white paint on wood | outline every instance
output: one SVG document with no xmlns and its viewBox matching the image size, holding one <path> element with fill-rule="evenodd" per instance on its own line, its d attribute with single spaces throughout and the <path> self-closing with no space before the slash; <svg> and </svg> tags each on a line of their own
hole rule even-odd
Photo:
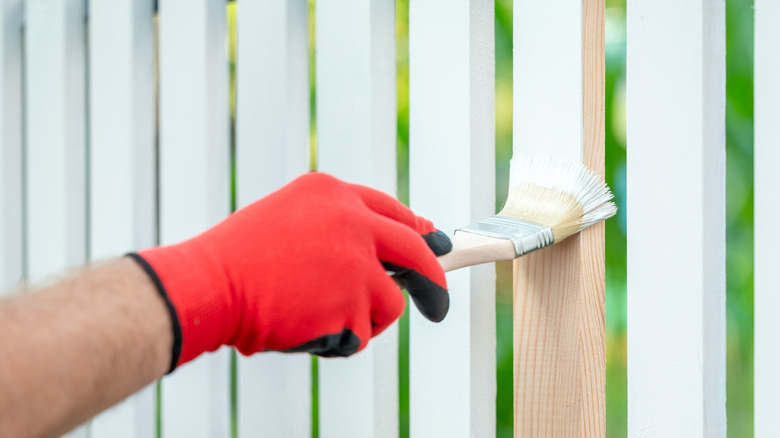
<svg viewBox="0 0 780 438">
<path fill-rule="evenodd" d="M 85 261 L 86 247 L 86 232 L 85 101 L 85 42 L 83 2 L 78 0 L 40 3 L 29 0 L 25 3 L 26 115 L 26 165 L 29 277 L 34 281 Z"/>
<path fill-rule="evenodd" d="M 456 228 L 495 213 L 494 165 L 494 4 L 492 0 L 411 1 L 409 10 L 410 98 L 410 202 L 415 212 L 432 220 L 437 227 L 451 235 Z M 416 309 L 410 310 L 410 431 L 412 437 L 446 436 L 451 437 L 495 436 L 495 271 L 492 264 L 447 273 L 451 301 L 449 313 L 442 323 L 434 324 L 422 317 Z"/>
<path fill-rule="evenodd" d="M 247 0 L 238 6 L 237 21 L 237 96 L 236 131 L 237 151 L 236 162 L 239 206 L 244 206 L 278 188 L 309 169 L 309 116 L 308 5 L 306 0 Z"/>
<path fill-rule="evenodd" d="M 513 153 L 550 155 L 580 161 L 583 157 L 582 73 L 582 3 L 565 0 L 556 0 L 541 2 L 534 0 L 515 0 L 513 11 L 513 39 L 514 43 L 513 60 L 514 67 L 513 72 Z"/>
<path fill-rule="evenodd" d="M 261 353 L 248 357 L 239 356 L 238 367 L 238 436 L 256 436 L 311 437 L 311 360 L 308 354 Z"/>
<path fill-rule="evenodd" d="M 85 262 L 87 250 L 86 199 L 85 78 L 85 13 L 83 0 L 68 0 L 49 2 L 27 0 L 24 5 L 25 17 L 25 131 L 26 149 L 25 164 L 27 248 L 27 268 L 30 281 L 34 282 L 65 269 Z M 81 427 L 68 434 L 69 437 L 87 437 L 87 427 Z"/>
<path fill-rule="evenodd" d="M 317 2 L 316 10 L 317 139 L 320 170 L 349 181 L 368 185 L 394 196 L 396 192 L 395 13 L 393 0 L 364 1 L 351 0 L 339 2 Z M 394 437 L 398 435 L 398 413 L 397 324 L 393 324 L 381 335 L 373 340 L 365 350 L 347 359 L 320 359 L 320 436 L 325 438 L 349 436 L 372 437 Z"/>
<path fill-rule="evenodd" d="M 776 225 L 780 212 L 780 199 L 777 195 L 777 189 L 780 185 L 780 173 L 776 170 L 780 160 L 780 114 L 780 47 L 780 3 L 773 0 L 756 0 L 755 5 L 755 78 L 754 96 L 755 114 L 754 179 L 755 201 L 754 207 L 755 283 L 754 287 L 755 349 L 754 363 L 755 411 L 754 418 L 755 436 L 761 438 L 774 436 L 780 428 L 780 418 L 777 414 L 780 398 L 780 353 L 776 340 L 780 334 L 780 294 L 780 284 L 776 272 L 780 262 L 778 251 L 780 247 L 780 233 Z"/>
<path fill-rule="evenodd" d="M 236 161 L 238 206 L 242 207 L 273 191 L 309 169 L 309 121 L 308 4 L 306 0 L 245 0 L 238 4 L 237 22 Z M 311 380 L 310 359 L 308 355 L 266 353 L 248 358 L 238 356 L 238 436 L 308 437 L 311 433 Z"/>
<path fill-rule="evenodd" d="M 92 420 L 90 437 L 95 438 L 108 437 L 125 438 L 152 438 L 156 436 L 155 420 L 156 410 L 156 385 L 152 384 L 144 388 L 119 404 L 103 412 Z"/>
<path fill-rule="evenodd" d="M 156 243 L 155 102 L 154 28 L 153 24 L 154 0 L 90 0 L 89 5 L 89 95 L 90 175 L 89 182 L 90 204 L 90 257 L 94 260 L 119 256 L 129 251 L 152 246 Z M 153 384 L 92 420 L 91 438 L 155 437 L 155 417 L 156 395 Z"/>
<path fill-rule="evenodd" d="M 628 434 L 635 437 L 652 436 L 726 437 L 725 338 L 725 7 L 724 0 L 680 2 L 672 0 L 630 0 L 628 6 L 627 86 L 628 144 L 627 164 L 628 266 Z"/>
<path fill-rule="evenodd" d="M 0 7 L 0 93 L 0 296 L 15 289 L 23 277 L 23 232 L 22 171 L 23 167 L 22 154 L 22 45 L 21 36 L 23 12 L 21 0 L 5 0 Z"/>
<path fill-rule="evenodd" d="M 225 217 L 229 210 L 229 127 L 226 39 L 226 12 L 224 0 L 160 0 L 159 5 L 160 167 L 160 239 L 163 244 L 174 243 L 196 235 Z M 230 430 L 228 418 L 229 400 L 229 350 L 221 349 L 182 366 L 175 374 L 163 380 L 162 397 L 162 437 L 228 436 Z"/>
</svg>

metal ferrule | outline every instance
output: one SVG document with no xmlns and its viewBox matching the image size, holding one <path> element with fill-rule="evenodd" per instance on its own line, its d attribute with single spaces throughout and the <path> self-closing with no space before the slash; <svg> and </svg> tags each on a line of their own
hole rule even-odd
<svg viewBox="0 0 780 438">
<path fill-rule="evenodd" d="M 553 234 L 551 228 L 546 226 L 514 218 L 499 216 L 493 216 L 468 225 L 457 230 L 490 237 L 513 241 L 517 258 L 532 251 L 540 249 L 553 244 Z"/>
</svg>

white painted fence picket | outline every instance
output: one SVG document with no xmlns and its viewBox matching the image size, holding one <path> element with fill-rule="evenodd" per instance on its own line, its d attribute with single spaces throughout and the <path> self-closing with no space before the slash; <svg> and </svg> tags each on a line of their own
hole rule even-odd
<svg viewBox="0 0 780 438">
<path fill-rule="evenodd" d="M 778 252 L 780 245 L 780 233 L 776 224 L 780 216 L 780 198 L 776 192 L 780 184 L 780 173 L 777 169 L 780 161 L 780 66 L 780 2 L 769 0 L 756 0 L 755 5 L 755 73 L 754 95 L 755 113 L 754 173 L 754 233 L 755 239 L 754 326 L 754 378 L 755 410 L 754 416 L 755 436 L 760 438 L 771 437 L 780 429 L 780 417 L 777 410 L 780 403 L 780 351 L 777 338 L 780 334 L 780 319 L 777 314 L 780 309 L 780 284 L 777 275 L 780 259 Z"/>
<path fill-rule="evenodd" d="M 492 0 L 439 0 L 435 1 L 411 1 L 409 10 L 410 202 L 416 213 L 434 219 L 437 226 L 450 236 L 457 227 L 495 213 L 494 166 L 494 4 Z M 410 437 L 454 437 L 495 436 L 496 371 L 495 366 L 495 273 L 491 264 L 449 273 L 447 279 L 452 299 L 448 316 L 440 324 L 432 324 L 416 312 L 410 312 Z"/>
<path fill-rule="evenodd" d="M 629 0 L 627 14 L 627 107 L 628 325 L 628 435 L 726 437 L 725 335 L 725 0 L 699 0 L 682 3 L 674 0 Z"/>
<path fill-rule="evenodd" d="M 155 69 L 154 0 L 90 0 L 89 5 L 89 180 L 89 255 L 93 261 L 156 245 L 156 125 Z M 150 386 L 94 419 L 91 428 L 91 438 L 130 438 L 155 436 L 156 385 Z"/>
<path fill-rule="evenodd" d="M 230 212 L 228 66 L 226 46 L 226 12 L 224 0 L 159 0 L 159 146 L 160 240 L 162 244 L 171 244 L 192 237 L 224 218 Z M 175 374 L 163 380 L 161 407 L 163 414 L 162 429 L 163 437 L 230 436 L 229 411 L 229 349 L 223 348 L 213 353 L 207 354 L 178 369 Z"/>
<path fill-rule="evenodd" d="M 27 0 L 24 4 L 25 43 L 24 54 L 26 65 L 24 78 L 25 86 L 25 137 L 26 237 L 26 275 L 32 283 L 75 265 L 83 264 L 87 260 L 86 174 L 86 91 L 85 67 L 86 45 L 84 26 L 86 14 L 83 0 L 67 0 L 43 3 Z M 67 435 L 71 437 L 87 437 L 87 427 L 81 427 Z"/>
<path fill-rule="evenodd" d="M 295 177 L 309 170 L 309 95 L 308 38 L 309 32 L 308 5 L 306 0 L 245 0 L 238 4 L 237 25 L 236 161 L 238 207 L 242 207 L 280 187 Z M 302 438 L 311 436 L 311 381 L 310 358 L 306 355 L 289 355 L 271 353 L 247 358 L 240 357 L 237 364 L 238 394 L 238 436 L 272 436 Z"/>
<path fill-rule="evenodd" d="M 22 0 L 4 2 L 1 9 L 0 26 L 0 143 L 0 238 L 0 296 L 8 292 L 22 280 L 24 272 L 23 211 L 23 188 L 22 100 L 23 50 L 21 37 L 23 17 Z"/>
<path fill-rule="evenodd" d="M 395 2 L 391 0 L 345 0 L 316 2 L 316 52 L 318 168 L 348 181 L 368 185 L 396 196 Z M 362 437 L 392 437 L 398 435 L 398 330 L 396 322 L 371 342 L 366 349 L 348 359 L 319 360 L 320 388 L 320 436 L 326 438 L 349 436 Z"/>
</svg>

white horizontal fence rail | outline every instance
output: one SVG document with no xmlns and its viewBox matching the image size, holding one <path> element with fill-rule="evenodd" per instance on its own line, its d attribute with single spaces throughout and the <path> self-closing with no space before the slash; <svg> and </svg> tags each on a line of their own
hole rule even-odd
<svg viewBox="0 0 780 438">
<path fill-rule="evenodd" d="M 309 170 L 309 134 L 310 130 L 308 38 L 309 32 L 308 5 L 307 0 L 242 0 L 237 6 L 236 172 L 238 208 L 249 204 Z M 311 436 L 311 371 L 309 355 L 300 354 L 266 353 L 249 357 L 239 356 L 237 367 L 238 437 L 272 436 L 299 438 Z"/>
<path fill-rule="evenodd" d="M 411 1 L 409 13 L 410 147 L 410 203 L 416 213 L 432 219 L 437 226 L 451 236 L 456 228 L 495 213 L 494 166 L 494 4 L 492 0 L 440 0 L 436 1 Z M 495 403 L 496 391 L 495 348 L 495 273 L 493 264 L 448 273 L 447 277 L 451 298 L 449 314 L 440 324 L 433 324 L 412 308 L 410 319 L 410 430 L 412 437 L 480 437 L 495 436 Z"/>
<path fill-rule="evenodd" d="M 23 200 L 22 97 L 22 28 L 23 12 L 21 0 L 15 0 L 2 3 L 0 22 L 0 296 L 17 288 L 24 275 L 23 268 L 24 251 L 23 246 Z"/>
<path fill-rule="evenodd" d="M 196 235 L 224 218 L 230 210 L 229 193 L 229 153 L 228 70 L 226 46 L 226 12 L 224 0 L 159 0 L 159 54 L 160 144 L 159 148 L 160 238 L 162 244 L 175 243 Z M 229 349 L 223 348 L 216 352 L 205 355 L 182 367 L 162 382 L 162 432 L 164 438 L 187 437 L 221 437 L 230 435 L 229 410 Z"/>
<path fill-rule="evenodd" d="M 780 350 L 777 345 L 780 334 L 780 283 L 777 276 L 780 259 L 777 250 L 780 246 L 780 233 L 777 227 L 777 222 L 780 215 L 780 198 L 776 192 L 780 184 L 780 172 L 776 169 L 780 162 L 780 47 L 780 2 L 769 0 L 756 0 L 755 5 L 755 71 L 754 98 L 755 112 L 754 178 L 754 243 L 755 247 L 754 318 L 754 367 L 755 409 L 754 418 L 755 436 L 761 438 L 775 436 L 780 428 L 780 416 L 777 411 L 780 406 Z"/>
<path fill-rule="evenodd" d="M 89 139 L 90 259 L 97 260 L 118 256 L 129 251 L 153 246 L 156 242 L 156 168 L 155 143 L 156 133 L 154 0 L 89 0 Z M 156 396 L 155 385 L 151 385 L 96 418 L 92 421 L 91 438 L 134 438 L 155 437 L 155 422 Z"/>
<path fill-rule="evenodd" d="M 331 1 L 324 0 L 316 3 L 317 142 L 319 169 L 349 181 L 368 185 L 394 196 L 396 191 L 395 1 L 379 0 L 367 2 L 363 0 Z M 394 437 L 398 435 L 398 330 L 396 322 L 372 341 L 365 350 L 347 359 L 323 359 L 319 360 L 320 436 L 324 438 L 347 437 Z"/>
<path fill-rule="evenodd" d="M 627 12 L 627 114 L 628 152 L 627 156 L 628 280 L 628 436 L 726 437 L 725 331 L 725 1 L 629 0 Z"/>
</svg>

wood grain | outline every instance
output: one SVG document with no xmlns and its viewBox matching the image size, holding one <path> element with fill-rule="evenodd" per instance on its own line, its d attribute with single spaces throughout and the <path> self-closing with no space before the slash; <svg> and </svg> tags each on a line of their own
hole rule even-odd
<svg viewBox="0 0 780 438">
<path fill-rule="evenodd" d="M 518 259 L 514 264 L 514 357 L 515 437 L 605 437 L 605 317 L 604 224 L 599 224 L 556 245 Z M 602 176 L 604 171 L 604 0 L 582 0 L 582 92 L 583 162 Z"/>
</svg>

